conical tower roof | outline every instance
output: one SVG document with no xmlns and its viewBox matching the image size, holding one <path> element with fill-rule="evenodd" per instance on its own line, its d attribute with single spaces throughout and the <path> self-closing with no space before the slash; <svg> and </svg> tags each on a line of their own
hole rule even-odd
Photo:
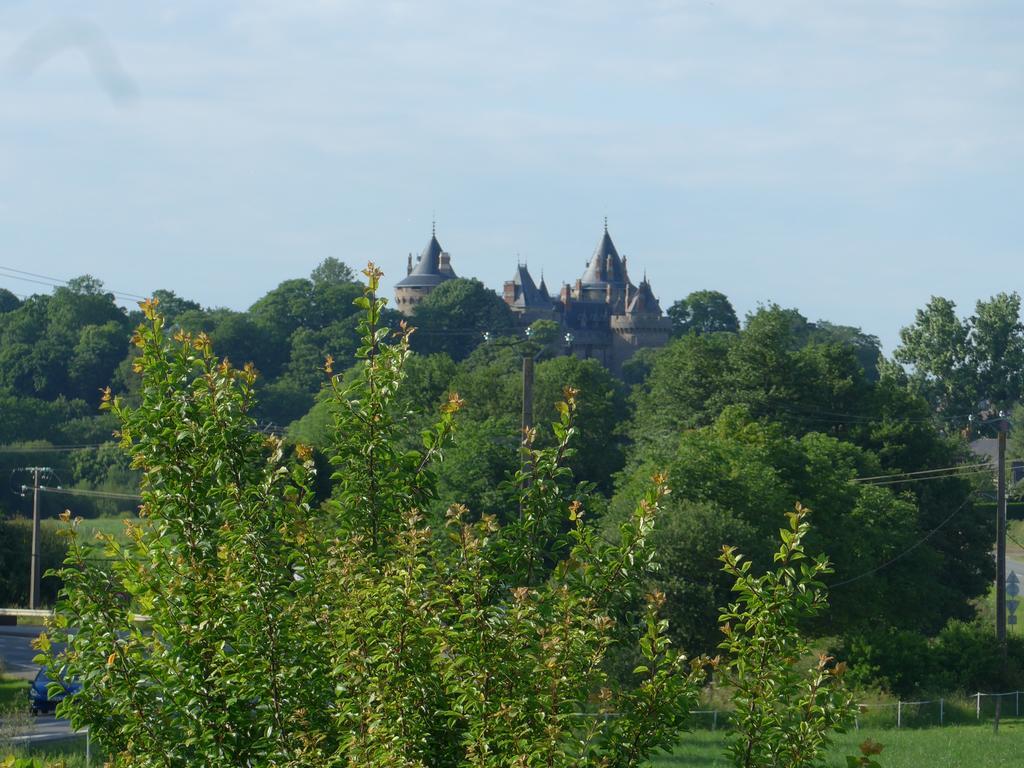
<svg viewBox="0 0 1024 768">
<path fill-rule="evenodd" d="M 624 265 L 609 234 L 606 223 L 603 233 L 586 270 L 581 278 L 582 287 L 601 287 L 609 283 L 617 287 L 624 287 L 626 280 Z"/>
<path fill-rule="evenodd" d="M 411 272 L 403 279 L 397 283 L 395 287 L 432 287 L 457 276 L 449 265 L 446 270 L 441 270 L 441 256 L 444 251 L 436 237 L 436 232 L 433 232 L 430 240 L 418 258 Z"/>
<path fill-rule="evenodd" d="M 511 305 L 515 307 L 531 307 L 546 306 L 550 304 L 550 300 L 546 293 L 546 288 L 543 292 L 536 285 L 526 266 L 519 263 L 512 281 L 517 288 L 517 297 Z"/>
<path fill-rule="evenodd" d="M 660 316 L 662 312 L 658 301 L 654 295 L 650 285 L 645 275 L 637 290 L 635 295 L 631 297 L 625 313 L 633 315 L 656 315 Z"/>
</svg>

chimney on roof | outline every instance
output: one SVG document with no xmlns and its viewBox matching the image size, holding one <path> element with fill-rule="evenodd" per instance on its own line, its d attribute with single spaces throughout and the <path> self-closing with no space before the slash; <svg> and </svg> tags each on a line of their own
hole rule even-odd
<svg viewBox="0 0 1024 768">
<path fill-rule="evenodd" d="M 437 259 L 437 270 L 442 274 L 451 274 L 454 279 L 455 274 L 452 270 L 452 256 L 446 251 L 441 251 L 440 255 Z"/>
<path fill-rule="evenodd" d="M 411 251 L 408 255 L 407 270 L 407 276 L 412 273 L 413 265 L 413 259 Z"/>
</svg>

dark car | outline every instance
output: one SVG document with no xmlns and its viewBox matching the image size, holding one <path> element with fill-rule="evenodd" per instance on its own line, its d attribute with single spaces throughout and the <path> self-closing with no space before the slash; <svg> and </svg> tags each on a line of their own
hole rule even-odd
<svg viewBox="0 0 1024 768">
<path fill-rule="evenodd" d="M 68 682 L 60 681 L 53 681 L 49 676 L 47 668 L 43 666 L 38 672 L 31 684 L 28 693 L 30 710 L 32 714 L 40 714 L 55 710 L 58 703 L 67 696 L 75 694 L 81 690 L 81 684 L 74 680 Z M 52 682 L 59 682 L 60 688 L 51 693 L 49 687 Z"/>
</svg>

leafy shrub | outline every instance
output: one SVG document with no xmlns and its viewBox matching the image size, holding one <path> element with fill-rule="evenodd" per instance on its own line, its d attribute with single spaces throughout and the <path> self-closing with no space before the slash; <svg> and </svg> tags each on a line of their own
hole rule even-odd
<svg viewBox="0 0 1024 768">
<path fill-rule="evenodd" d="M 879 687 L 901 697 L 1013 690 L 1024 686 L 1024 639 L 1013 635 L 1008 636 L 1008 656 L 1005 676 L 1003 670 L 1001 653 L 992 627 L 979 621 L 966 622 L 951 619 L 933 639 L 916 632 L 889 630 L 849 637 L 834 652 L 850 663 L 850 679 L 856 686 Z"/>
<path fill-rule="evenodd" d="M 0 520 L 0 606 L 27 606 L 29 601 L 29 585 L 31 560 L 32 520 L 18 519 Z M 66 543 L 50 529 L 41 528 L 40 549 L 41 569 L 43 573 L 60 566 L 67 552 Z M 60 579 L 52 575 L 46 575 L 41 580 L 40 603 L 44 605 L 54 605 L 61 585 Z"/>
<path fill-rule="evenodd" d="M 524 437 L 525 469 L 515 475 L 517 513 L 505 526 L 487 514 L 472 522 L 465 507 L 452 506 L 440 533 L 424 525 L 422 512 L 434 496 L 434 468 L 443 457 L 461 401 L 453 395 L 418 450 L 407 450 L 405 416 L 392 407 L 410 354 L 408 327 L 393 336 L 380 322 L 385 302 L 374 295 L 381 274 L 370 265 L 366 294 L 357 301 L 363 313 L 360 374 L 348 385 L 332 376 L 334 499 L 319 508 L 311 504 L 314 467 L 309 449 L 298 446 L 292 459 L 281 442 L 253 430 L 255 372 L 216 359 L 207 336 L 178 332 L 169 340 L 153 302 L 143 303 L 146 321 L 135 337 L 142 381 L 135 409 L 107 395 L 104 403 L 122 420 L 121 442 L 142 474 L 143 514 L 150 524 L 130 529 L 129 544 L 106 539 L 107 573 L 88 561 L 93 547 L 78 540 L 70 519 L 66 585 L 52 631 L 53 640 L 74 640 L 52 663 L 82 680 L 85 690 L 60 706 L 76 727 L 88 726 L 116 766 L 431 766 L 637 765 L 654 751 L 674 745 L 695 699 L 702 670 L 669 644 L 660 594 L 644 596 L 643 583 L 653 564 L 649 535 L 666 489 L 658 477 L 610 544 L 596 534 L 568 486 L 577 393 L 568 390 L 554 427 L 555 446 L 537 450 L 532 432 Z M 632 648 L 638 659 L 629 688 L 617 686 L 604 669 L 607 656 Z M 39 641 L 46 657 L 52 652 L 50 635 Z"/>
<path fill-rule="evenodd" d="M 743 559 L 732 547 L 724 547 L 721 558 L 725 571 L 733 577 L 736 601 L 725 608 L 720 618 L 725 638 L 719 646 L 726 656 L 722 669 L 723 678 L 734 690 L 733 734 L 729 738 L 729 753 L 738 768 L 798 768 L 821 765 L 831 732 L 842 730 L 854 718 L 855 706 L 842 681 L 845 663 L 835 663 L 833 658 L 822 654 L 809 672 L 798 668 L 799 660 L 809 655 L 810 647 L 799 631 L 799 625 L 826 609 L 826 591 L 819 577 L 831 571 L 826 558 L 809 559 L 801 544 L 810 527 L 806 519 L 807 510 L 798 505 L 795 512 L 788 514 L 790 526 L 780 531 L 782 545 L 773 557 L 777 567 L 759 576 L 753 574 L 751 561 Z"/>
</svg>

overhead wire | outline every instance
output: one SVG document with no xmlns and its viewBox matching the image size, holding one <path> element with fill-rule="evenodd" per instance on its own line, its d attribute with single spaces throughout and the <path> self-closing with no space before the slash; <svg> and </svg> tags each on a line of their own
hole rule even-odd
<svg viewBox="0 0 1024 768">
<path fill-rule="evenodd" d="M 881 480 L 900 477 L 930 474 L 944 471 L 987 466 L 991 466 L 990 462 L 986 461 L 973 464 L 953 465 L 946 467 L 924 470 L 897 473 L 855 478 L 853 482 L 864 482 L 872 480 Z"/>
<path fill-rule="evenodd" d="M 70 281 L 60 278 L 53 277 L 15 268 L 0 265 L 0 272 L 15 273 L 4 276 L 33 283 L 55 287 L 66 286 Z M 141 300 L 145 300 L 146 297 L 131 293 L 108 288 L 103 292 L 113 294 L 123 298 Z"/>
<path fill-rule="evenodd" d="M 965 508 L 967 504 L 974 499 L 974 494 L 969 494 L 959 506 L 936 526 L 921 538 L 892 558 L 876 567 L 863 572 L 858 575 L 830 585 L 828 588 L 832 589 L 854 583 L 877 573 L 891 566 L 925 543 L 936 533 Z"/>
<path fill-rule="evenodd" d="M 93 491 L 85 489 L 80 489 L 58 488 L 47 486 L 38 486 L 41 492 L 65 495 L 78 495 L 91 497 L 117 499 L 124 500 L 142 500 L 142 496 L 135 494 L 120 493 L 114 492 Z"/>
<path fill-rule="evenodd" d="M 112 441 L 104 443 L 48 446 L 16 447 L 8 446 L 0 447 L 0 454 L 41 453 L 48 453 L 71 452 L 79 450 L 94 450 L 106 446 L 117 445 Z"/>
</svg>

